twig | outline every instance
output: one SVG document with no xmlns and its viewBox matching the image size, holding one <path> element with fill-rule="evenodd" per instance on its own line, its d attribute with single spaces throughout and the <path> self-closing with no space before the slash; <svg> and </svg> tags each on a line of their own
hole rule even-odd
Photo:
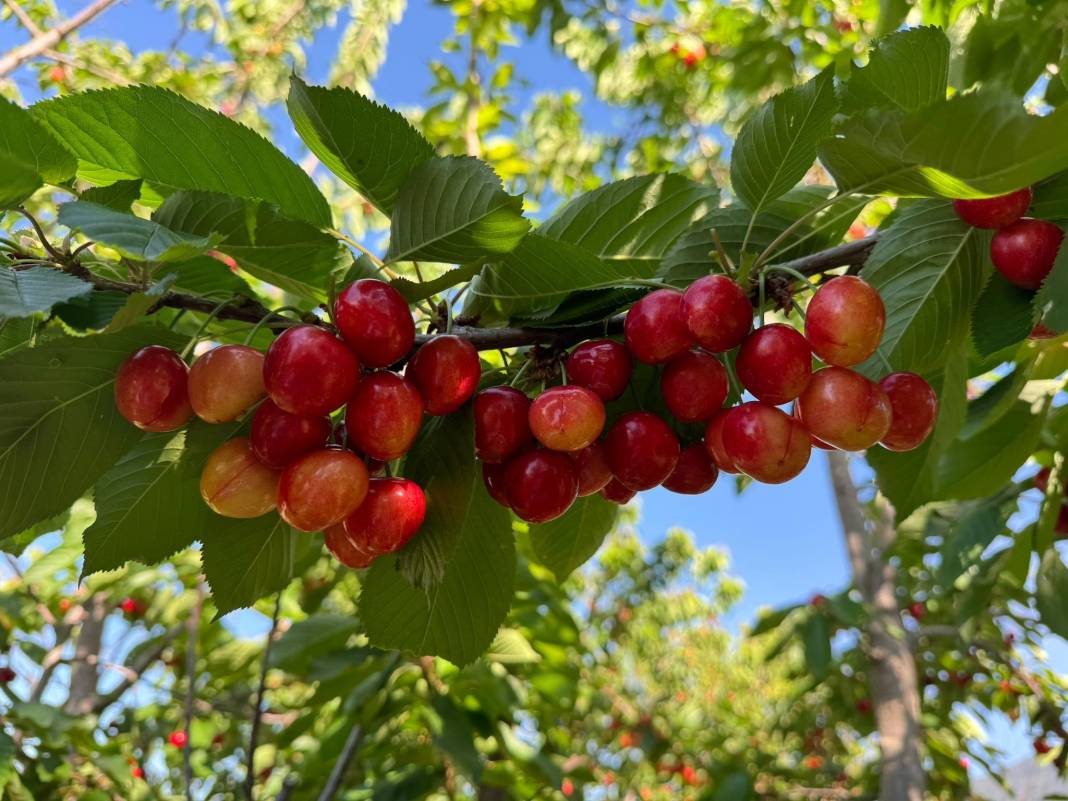
<svg viewBox="0 0 1068 801">
<path fill-rule="evenodd" d="M 183 777 L 187 801 L 193 801 L 192 782 L 191 748 L 189 738 L 194 711 L 196 684 L 196 647 L 200 622 L 205 595 L 205 587 L 202 578 L 197 584 L 197 599 L 191 611 L 188 623 L 188 639 L 186 653 L 187 688 L 184 714 L 186 741 L 183 751 Z"/>
<path fill-rule="evenodd" d="M 159 643 L 151 649 L 141 653 L 135 661 L 127 668 L 129 672 L 121 683 L 107 693 L 101 695 L 93 702 L 92 713 L 98 714 L 117 701 L 135 684 L 139 681 L 144 672 L 158 659 L 174 639 L 181 633 L 183 626 L 180 624 L 168 630 L 161 638 Z"/>
<path fill-rule="evenodd" d="M 23 27 L 33 36 L 37 36 L 41 34 L 41 30 L 25 10 L 14 0 L 3 0 L 4 4 L 18 20 Z"/>
<path fill-rule="evenodd" d="M 26 43 L 9 51 L 0 58 L 0 77 L 4 77 L 24 63 L 53 48 L 73 32 L 88 23 L 118 0 L 96 0 L 67 20 L 60 23 L 48 31 L 42 31 Z"/>
<path fill-rule="evenodd" d="M 247 758 L 247 772 L 244 784 L 245 792 L 249 801 L 253 801 L 255 783 L 254 760 L 263 714 L 263 704 L 272 645 L 278 625 L 282 592 L 277 593 L 270 630 L 267 635 L 263 656 L 258 686 L 255 698 Z"/>
</svg>

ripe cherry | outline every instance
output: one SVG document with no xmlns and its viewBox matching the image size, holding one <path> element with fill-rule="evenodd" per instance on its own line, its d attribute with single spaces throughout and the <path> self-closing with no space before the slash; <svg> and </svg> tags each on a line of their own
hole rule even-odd
<svg viewBox="0 0 1068 801">
<path fill-rule="evenodd" d="M 415 326 L 408 304 L 396 289 L 382 281 L 374 279 L 361 279 L 352 283 L 341 292 L 335 304 L 334 320 L 344 341 L 355 353 L 361 364 L 373 368 L 386 367 L 397 362 L 411 350 L 415 337 Z"/>
<path fill-rule="evenodd" d="M 1061 332 L 1054 331 L 1043 323 L 1039 321 L 1033 328 L 1027 338 L 1031 341 L 1053 339 L 1061 336 Z"/>
<path fill-rule="evenodd" d="M 1033 743 L 1033 747 L 1036 754 L 1040 755 L 1044 755 L 1050 752 L 1052 748 L 1046 740 L 1042 737 L 1037 737 Z"/>
<path fill-rule="evenodd" d="M 1051 468 L 1043 467 L 1033 478 L 1033 485 L 1044 494 L 1047 492 L 1049 479 L 1052 473 Z"/>
<path fill-rule="evenodd" d="M 280 408 L 292 414 L 307 416 L 318 416 L 332 413 L 350 398 L 359 380 L 359 363 L 353 353 L 336 337 L 323 328 L 308 325 L 287 329 L 272 344 L 267 352 L 264 364 L 264 382 L 268 394 Z"/>
<path fill-rule="evenodd" d="M 345 419 L 348 438 L 363 455 L 384 461 L 389 461 L 400 457 L 410 449 L 420 429 L 424 408 L 423 399 L 413 383 L 391 372 L 376 372 L 365 376 L 356 389 L 347 405 Z"/>
<path fill-rule="evenodd" d="M 327 528 L 324 533 L 325 544 L 336 559 L 345 566 L 355 569 L 367 568 L 380 555 L 366 547 L 365 543 L 359 542 L 348 534 L 343 522 Z"/>
<path fill-rule="evenodd" d="M 815 292 L 808 305 L 805 324 L 805 335 L 815 355 L 829 365 L 845 367 L 860 364 L 873 354 L 882 340 L 885 322 L 885 306 L 878 292 L 860 277 L 842 276 L 830 280 Z"/>
<path fill-rule="evenodd" d="M 862 698 L 857 701 L 855 705 L 856 708 L 859 713 L 865 715 L 870 714 L 873 708 L 871 700 L 867 698 Z"/>
<path fill-rule="evenodd" d="M 613 425 L 604 440 L 608 463 L 616 479 L 625 486 L 636 491 L 648 490 L 661 484 L 674 470 L 680 454 L 680 445 L 675 435 L 667 424 L 656 415 L 646 412 L 633 412 L 622 415 Z"/>
<path fill-rule="evenodd" d="M 477 351 L 468 341 L 452 335 L 441 335 L 434 338 L 418 349 L 406 367 L 405 376 L 416 385 L 424 399 L 427 413 L 434 415 L 443 415 L 454 411 L 464 404 L 476 391 L 481 375 L 481 364 Z"/>
<path fill-rule="evenodd" d="M 655 290 L 637 301 L 627 313 L 624 326 L 626 345 L 631 354 L 641 362 L 652 364 L 664 363 L 688 350 L 692 345 L 694 340 L 687 327 L 682 308 L 683 293 L 671 289 Z"/>
<path fill-rule="evenodd" d="M 729 351 L 739 345 L 752 328 L 754 312 L 748 296 L 736 282 L 723 275 L 709 275 L 701 278 L 691 284 L 683 295 L 683 312 L 688 329 L 699 345 L 706 350 L 716 353 Z"/>
<path fill-rule="evenodd" d="M 665 367 L 660 380 L 661 391 L 667 408 L 675 418 L 682 422 L 688 423 L 708 421 L 722 407 L 728 395 L 728 379 L 726 369 L 714 356 L 701 351 L 691 350 L 675 358 Z"/>
<path fill-rule="evenodd" d="M 723 444 L 723 427 L 730 410 L 720 410 L 713 416 L 705 428 L 704 441 L 705 447 L 710 457 L 720 472 L 735 474 L 738 470 Z"/>
<path fill-rule="evenodd" d="M 585 497 L 596 493 L 605 487 L 613 478 L 608 462 L 604 446 L 599 442 L 595 442 L 583 449 L 569 454 L 575 465 L 579 485 L 578 492 L 579 497 Z"/>
<path fill-rule="evenodd" d="M 747 389 L 760 400 L 772 405 L 781 405 L 798 397 L 807 385 L 811 377 L 811 352 L 808 342 L 800 333 L 788 325 L 777 323 L 761 327 L 747 337 L 739 350 L 736 362 L 736 370 L 738 377 Z"/>
<path fill-rule="evenodd" d="M 915 601 L 909 605 L 909 615 L 919 622 L 926 614 L 926 605 L 920 601 Z"/>
<path fill-rule="evenodd" d="M 939 405 L 938 398 L 931 386 L 922 377 L 910 372 L 897 372 L 884 377 L 879 384 L 889 398 L 892 410 L 891 424 L 889 430 L 880 441 L 881 445 L 891 451 L 907 451 L 918 447 L 931 433 L 937 420 Z"/>
<path fill-rule="evenodd" d="M 136 618 L 143 616 L 146 611 L 146 605 L 141 601 L 133 598 L 127 597 L 120 602 L 119 607 L 126 615 Z"/>
<path fill-rule="evenodd" d="M 618 398 L 626 388 L 631 376 L 633 367 L 632 358 L 624 345 L 612 340 L 600 339 L 586 342 L 576 347 L 569 356 L 565 364 L 566 372 L 570 383 L 593 390 L 605 402 Z"/>
<path fill-rule="evenodd" d="M 186 747 L 188 743 L 188 734 L 183 730 L 179 730 L 171 733 L 168 738 L 169 744 L 176 748 L 181 749 Z"/>
<path fill-rule="evenodd" d="M 960 219 L 971 226 L 988 229 L 1002 228 L 1019 220 L 1026 212 L 1032 201 L 1032 190 L 1028 187 L 1008 194 L 980 199 L 958 199 L 953 202 L 954 210 Z"/>
<path fill-rule="evenodd" d="M 809 432 L 812 446 L 824 450 L 836 450 L 836 448 L 824 442 Z M 792 417 L 800 421 L 799 406 L 795 401 L 792 411 Z"/>
<path fill-rule="evenodd" d="M 145 775 L 144 770 L 139 766 L 134 766 L 131 770 L 131 774 L 133 778 L 138 779 L 144 779 Z"/>
<path fill-rule="evenodd" d="M 6 685 L 15 680 L 17 675 L 13 669 L 8 666 L 0 667 L 0 684 Z"/>
<path fill-rule="evenodd" d="M 887 434 L 891 425 L 892 406 L 886 392 L 877 384 L 849 369 L 831 366 L 817 371 L 797 401 L 797 414 L 811 435 L 832 446 L 846 451 L 861 451 L 873 446 Z"/>
<path fill-rule="evenodd" d="M 756 480 L 766 483 L 782 483 L 798 476 L 807 464 L 811 453 L 810 435 L 803 424 L 775 407 L 760 402 L 747 402 L 730 410 L 723 427 L 723 443 L 730 457 L 739 470 Z"/>
<path fill-rule="evenodd" d="M 323 449 L 308 453 L 286 468 L 280 479 L 278 493 L 278 510 L 282 518 L 293 527 L 303 531 L 320 531 L 342 521 L 356 510 L 367 495 L 369 479 L 366 465 L 351 452 L 338 449 Z"/>
<path fill-rule="evenodd" d="M 254 518 L 265 514 L 276 507 L 280 473 L 257 460 L 248 438 L 238 437 L 224 443 L 214 450 L 205 463 L 200 478 L 200 492 L 204 501 L 217 515 L 234 518 Z"/>
<path fill-rule="evenodd" d="M 126 359 L 116 373 L 114 390 L 117 409 L 124 418 L 142 430 L 153 432 L 173 431 L 183 426 L 194 415 L 189 401 L 187 385 L 188 368 L 179 355 L 169 348 L 153 345 L 139 349 Z"/>
<path fill-rule="evenodd" d="M 718 477 L 718 470 L 710 458 L 703 443 L 697 442 L 689 445 L 682 450 L 675 468 L 662 485 L 667 489 L 678 494 L 700 494 L 710 489 L 715 483 Z"/>
<path fill-rule="evenodd" d="M 606 414 L 603 401 L 592 390 L 576 385 L 569 385 L 549 388 L 536 397 L 530 407 L 528 415 L 530 429 L 537 440 L 548 449 L 567 452 L 581 450 L 595 441 L 600 435 L 604 427 Z"/>
<path fill-rule="evenodd" d="M 367 551 L 378 554 L 390 553 L 400 550 L 410 541 L 425 520 L 426 502 L 424 492 L 415 482 L 401 478 L 377 478 L 370 480 L 366 498 L 355 511 L 344 520 L 343 525 L 348 538 Z"/>
<path fill-rule="evenodd" d="M 528 418 L 531 403 L 526 394 L 514 388 L 506 386 L 496 386 L 479 392 L 474 401 L 474 430 L 476 454 L 483 462 L 493 464 L 503 463 L 521 451 L 531 447 L 533 440 Z"/>
<path fill-rule="evenodd" d="M 1047 221 L 1025 218 L 997 231 L 991 242 L 991 257 L 996 268 L 1010 282 L 1024 289 L 1037 290 L 1052 268 L 1064 235 L 1060 227 Z"/>
<path fill-rule="evenodd" d="M 188 392 L 191 405 L 198 417 L 209 423 L 222 423 L 236 420 L 264 396 L 263 369 L 264 355 L 255 349 L 242 345 L 224 345 L 213 349 L 198 358 L 188 372 Z"/>
<path fill-rule="evenodd" d="M 577 474 L 572 461 L 566 454 L 548 450 L 538 450 L 520 454 L 509 462 L 504 473 L 505 490 L 511 509 L 523 520 L 534 523 L 544 523 L 560 517 L 569 509 L 577 497 L 578 487 Z"/>
<path fill-rule="evenodd" d="M 504 478 L 507 464 L 499 464 L 483 463 L 482 469 L 484 484 L 489 495 L 499 504 L 507 508 L 511 508 L 505 488 Z"/>
<path fill-rule="evenodd" d="M 250 440 L 253 451 L 262 462 L 273 469 L 282 470 L 305 453 L 323 448 L 329 440 L 332 428 L 329 418 L 322 416 L 304 416 L 291 414 L 281 409 L 272 400 L 267 399 L 258 408 L 253 416 L 250 433 Z"/>
</svg>

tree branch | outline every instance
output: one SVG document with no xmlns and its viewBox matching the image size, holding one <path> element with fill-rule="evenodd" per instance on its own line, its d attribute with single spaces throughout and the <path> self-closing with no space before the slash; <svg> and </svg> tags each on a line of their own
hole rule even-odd
<svg viewBox="0 0 1068 801">
<path fill-rule="evenodd" d="M 163 653 L 173 640 L 181 633 L 183 626 L 179 624 L 166 632 L 161 638 L 159 643 L 151 649 L 143 652 L 128 667 L 129 672 L 122 682 L 109 692 L 100 695 L 94 700 L 91 712 L 98 714 L 117 701 L 138 681 L 143 673 L 156 661 L 161 657 Z"/>
<path fill-rule="evenodd" d="M 84 8 L 74 16 L 47 31 L 41 31 L 28 42 L 9 51 L 0 58 L 0 77 L 4 77 L 26 62 L 55 47 L 74 31 L 88 23 L 118 0 L 94 0 L 94 2 Z"/>
<path fill-rule="evenodd" d="M 192 786 L 191 746 L 189 741 L 196 697 L 196 648 L 205 594 L 205 586 L 202 578 L 197 583 L 197 599 L 191 611 L 188 623 L 188 639 L 186 653 L 187 692 L 185 701 L 184 726 L 186 741 L 183 751 L 183 778 L 188 801 L 194 801 Z"/>
<path fill-rule="evenodd" d="M 267 635 L 262 661 L 251 726 L 247 759 L 247 772 L 244 785 L 245 792 L 249 801 L 253 801 L 255 784 L 254 759 L 263 713 L 263 701 L 265 693 L 267 676 L 272 645 L 278 626 L 282 592 L 277 593 L 270 630 Z"/>
</svg>

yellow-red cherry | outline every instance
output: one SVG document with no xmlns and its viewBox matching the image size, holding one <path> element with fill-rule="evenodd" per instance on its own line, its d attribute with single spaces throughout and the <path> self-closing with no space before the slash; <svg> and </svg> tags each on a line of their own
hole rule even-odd
<svg viewBox="0 0 1068 801">
<path fill-rule="evenodd" d="M 568 452 L 581 450 L 595 441 L 600 435 L 604 427 L 606 414 L 604 404 L 598 395 L 591 390 L 577 385 L 569 385 L 549 388 L 536 397 L 530 406 L 528 417 L 530 428 L 534 436 L 542 445 L 553 450 Z"/>
<path fill-rule="evenodd" d="M 874 353 L 882 339 L 885 323 L 885 306 L 878 292 L 863 279 L 853 276 L 843 276 L 834 278 L 819 288 L 811 298 L 806 312 L 805 335 L 815 355 L 828 365 L 847 367 L 862 363 Z"/>
<path fill-rule="evenodd" d="M 265 395 L 263 376 L 264 353 L 243 345 L 223 345 L 210 350 L 199 357 L 189 370 L 188 379 L 189 400 L 196 415 L 208 423 L 223 423 L 238 419 Z"/>
<path fill-rule="evenodd" d="M 283 470 L 278 489 L 278 508 L 280 516 L 292 527 L 304 531 L 322 531 L 342 521 L 356 510 L 364 500 L 368 490 L 369 477 L 365 463 L 351 452 L 339 449 L 323 449 L 308 453 Z"/>
<path fill-rule="evenodd" d="M 733 408 L 728 412 L 723 429 L 723 443 L 732 461 L 740 471 L 761 482 L 774 484 L 786 482 L 800 474 L 809 461 L 811 450 L 810 434 L 803 424 L 774 406 L 759 402 L 747 402 Z"/>
<path fill-rule="evenodd" d="M 796 407 L 797 415 L 812 436 L 833 447 L 848 451 L 862 451 L 879 442 L 890 430 L 892 410 L 890 399 L 878 384 L 847 368 L 831 366 L 817 371 L 797 401 Z"/>
<path fill-rule="evenodd" d="M 711 418 L 706 426 L 704 436 L 704 444 L 709 456 L 720 472 L 735 474 L 739 472 L 734 464 L 723 443 L 723 426 L 731 409 L 726 409 L 718 412 Z"/>
<path fill-rule="evenodd" d="M 365 456 L 384 461 L 396 460 L 410 449 L 421 427 L 424 409 L 423 398 L 413 383 L 391 372 L 376 372 L 365 376 L 357 387 L 346 407 L 345 422 L 348 440 Z"/>
<path fill-rule="evenodd" d="M 202 498 L 213 511 L 222 516 L 234 518 L 255 518 L 267 513 L 276 507 L 280 473 L 265 465 L 256 458 L 248 438 L 238 437 L 223 443 L 210 454 L 203 467 L 199 485 Z"/>
<path fill-rule="evenodd" d="M 367 568 L 380 554 L 369 549 L 363 544 L 349 535 L 343 523 L 339 523 L 327 528 L 324 533 L 324 538 L 326 546 L 338 561 L 350 568 L 359 569 Z"/>
</svg>

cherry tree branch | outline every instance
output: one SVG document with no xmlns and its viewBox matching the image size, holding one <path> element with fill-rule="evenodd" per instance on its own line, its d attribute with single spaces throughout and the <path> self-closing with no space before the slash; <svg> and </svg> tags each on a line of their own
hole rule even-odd
<svg viewBox="0 0 1068 801">
<path fill-rule="evenodd" d="M 188 639 L 186 651 L 186 663 L 187 683 L 184 716 L 184 729 L 186 736 L 186 742 L 183 748 L 183 778 L 188 801 L 194 801 L 192 786 L 193 773 L 192 769 L 190 736 L 196 697 L 196 648 L 205 596 L 205 585 L 202 578 L 197 584 L 197 598 L 188 621 Z"/>
<path fill-rule="evenodd" d="M 263 703 L 266 687 L 267 676 L 272 645 L 278 628 L 281 602 L 281 591 L 276 597 L 270 630 L 268 631 L 263 655 L 251 726 L 247 759 L 247 769 L 244 786 L 245 792 L 249 801 L 253 801 L 256 776 L 254 770 L 254 759 L 261 724 L 263 716 Z"/>
<path fill-rule="evenodd" d="M 143 652 L 126 668 L 127 673 L 122 682 L 109 692 L 100 695 L 93 701 L 92 712 L 98 714 L 117 701 L 139 680 L 144 672 L 161 657 L 163 653 L 170 644 L 182 631 L 183 625 L 179 624 L 165 632 L 154 647 Z"/>
<path fill-rule="evenodd" d="M 60 23 L 48 31 L 40 31 L 28 42 L 9 51 L 0 58 L 0 77 L 4 77 L 26 62 L 54 48 L 73 32 L 88 23 L 116 2 L 118 0 L 95 0 L 72 17 Z M 26 25 L 22 15 L 16 13 L 17 17 Z M 8 8 L 13 5 L 9 1 Z"/>
</svg>

